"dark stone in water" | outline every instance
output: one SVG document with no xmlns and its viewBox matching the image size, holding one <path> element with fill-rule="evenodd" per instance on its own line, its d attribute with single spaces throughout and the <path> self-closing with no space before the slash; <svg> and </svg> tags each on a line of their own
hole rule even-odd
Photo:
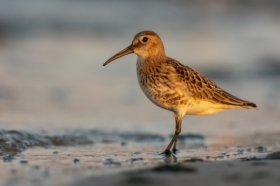
<svg viewBox="0 0 280 186">
<path fill-rule="evenodd" d="M 194 167 L 179 165 L 181 164 L 176 164 L 172 165 L 168 164 L 169 165 L 161 165 L 153 168 L 152 171 L 157 172 L 175 172 L 173 173 L 184 172 L 192 173 L 196 172 L 196 169 Z"/>
<path fill-rule="evenodd" d="M 73 164 L 74 162 L 75 164 L 80 162 L 80 160 L 76 158 L 73 160 Z"/>
<path fill-rule="evenodd" d="M 121 146 L 126 146 L 127 144 L 127 142 L 121 142 Z"/>
<path fill-rule="evenodd" d="M 3 162 L 12 162 L 17 159 L 13 156 L 6 156 L 4 157 L 3 158 Z"/>
<path fill-rule="evenodd" d="M 54 151 L 53 154 L 58 154 L 59 152 L 58 151 Z"/>
<path fill-rule="evenodd" d="M 109 158 L 107 158 L 103 160 L 103 165 L 106 166 L 110 166 L 108 167 L 113 166 L 119 166 L 122 164 L 118 161 L 113 160 L 115 159 Z"/>
<path fill-rule="evenodd" d="M 255 151 L 259 152 L 263 152 L 267 151 L 267 148 L 260 146 L 256 148 L 255 147 Z"/>
<path fill-rule="evenodd" d="M 200 158 L 193 158 L 189 159 L 183 161 L 185 162 L 203 162 L 204 160 Z"/>
<path fill-rule="evenodd" d="M 26 160 L 21 160 L 20 163 L 23 164 L 27 164 L 29 162 Z"/>
<path fill-rule="evenodd" d="M 130 159 L 125 162 L 133 163 L 136 162 L 143 161 L 143 158 L 130 158 Z"/>
</svg>

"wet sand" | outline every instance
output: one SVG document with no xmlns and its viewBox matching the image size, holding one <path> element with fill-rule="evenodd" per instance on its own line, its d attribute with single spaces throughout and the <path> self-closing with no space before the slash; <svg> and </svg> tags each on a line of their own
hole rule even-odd
<svg viewBox="0 0 280 186">
<path fill-rule="evenodd" d="M 0 164 L 2 168 L 0 175 L 1 185 L 96 185 L 161 185 L 180 184 L 184 181 L 190 185 L 205 185 L 206 181 L 209 185 L 221 185 L 225 184 L 242 185 L 262 185 L 267 184 L 272 185 L 276 185 L 280 183 L 280 173 L 278 170 L 280 163 L 280 147 L 275 140 L 280 136 L 276 134 L 241 137 L 224 141 L 221 139 L 211 139 L 205 138 L 200 135 L 184 135 L 189 137 L 179 139 L 179 146 L 180 150 L 175 157 L 165 157 L 158 154 L 165 149 L 166 144 L 170 137 L 162 135 L 146 135 L 134 133 L 135 139 L 125 137 L 126 141 L 121 137 L 115 133 L 111 133 L 111 138 L 109 141 L 108 136 L 102 138 L 99 136 L 95 143 L 89 144 L 49 144 L 44 148 L 40 147 L 27 148 L 25 151 L 11 155 L 6 154 Z M 61 139 L 62 136 L 57 135 L 55 139 Z M 132 134 L 128 134 L 122 134 L 129 137 Z M 83 133 L 86 138 L 87 133 Z M 260 144 L 265 144 L 265 146 L 260 146 Z"/>
</svg>

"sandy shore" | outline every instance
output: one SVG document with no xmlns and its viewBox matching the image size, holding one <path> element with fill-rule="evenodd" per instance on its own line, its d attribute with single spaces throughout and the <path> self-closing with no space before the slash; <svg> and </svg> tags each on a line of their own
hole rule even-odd
<svg viewBox="0 0 280 186">
<path fill-rule="evenodd" d="M 130 140 L 125 143 L 120 141 L 105 141 L 96 143 L 91 145 L 65 146 L 36 147 L 27 150 L 14 156 L 4 156 L 3 160 L 0 164 L 2 168 L 0 175 L 1 185 L 13 186 L 14 185 L 59 185 L 63 186 L 68 185 L 74 186 L 79 185 L 160 185 L 177 185 L 183 183 L 189 185 L 211 185 L 216 186 L 228 184 L 233 185 L 279 185 L 280 181 L 280 174 L 279 170 L 280 162 L 280 147 L 274 144 L 277 143 L 272 136 L 265 138 L 265 135 L 252 136 L 250 141 L 260 141 L 267 146 L 261 146 L 257 143 L 253 144 L 239 137 L 239 141 L 222 141 L 218 144 L 213 142 L 218 140 L 207 139 L 200 143 L 195 143 L 189 139 L 185 140 L 181 140 L 179 144 L 180 150 L 175 159 L 171 157 L 164 157 L 157 154 L 165 148 L 165 141 L 137 142 L 133 142 Z M 227 147 L 225 143 L 231 144 Z"/>
</svg>

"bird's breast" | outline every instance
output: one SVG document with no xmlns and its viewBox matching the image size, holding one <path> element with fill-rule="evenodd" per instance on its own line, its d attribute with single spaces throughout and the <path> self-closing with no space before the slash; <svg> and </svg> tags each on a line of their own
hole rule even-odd
<svg viewBox="0 0 280 186">
<path fill-rule="evenodd" d="M 142 90 L 149 100 L 158 106 L 162 108 L 176 112 L 180 107 L 182 105 L 186 105 L 188 98 L 185 91 L 180 89 L 180 85 L 177 80 L 175 76 L 167 69 L 161 66 L 149 67 L 147 63 L 140 57 L 138 57 L 137 64 L 137 75 L 139 84 Z"/>
</svg>

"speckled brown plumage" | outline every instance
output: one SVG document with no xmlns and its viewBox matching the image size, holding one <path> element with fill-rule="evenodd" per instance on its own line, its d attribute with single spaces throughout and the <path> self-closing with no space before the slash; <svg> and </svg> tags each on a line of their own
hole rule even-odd
<svg viewBox="0 0 280 186">
<path fill-rule="evenodd" d="M 202 115 L 213 114 L 227 109 L 240 108 L 258 108 L 254 103 L 240 99 L 230 94 L 223 90 L 209 79 L 200 73 L 186 66 L 171 58 L 166 56 L 163 43 L 158 35 L 151 31 L 144 31 L 135 35 L 131 45 L 126 48 L 112 57 L 104 63 L 104 66 L 116 59 L 128 54 L 133 53 L 137 54 L 137 75 L 140 87 L 148 98 L 159 107 L 172 111 L 174 113 L 176 124 L 176 130 L 173 138 L 166 149 L 165 153 L 171 153 L 170 150 L 173 144 L 173 152 L 176 152 L 176 144 L 177 138 L 181 130 L 181 123 L 184 116 L 189 114 L 196 115 Z"/>
<path fill-rule="evenodd" d="M 182 81 L 186 84 L 187 88 L 192 94 L 192 96 L 198 99 L 209 101 L 216 103 L 226 104 L 227 105 L 240 106 L 245 108 L 256 107 L 254 103 L 243 100 L 240 99 L 230 94 L 223 90 L 214 83 L 209 79 L 200 73 L 188 67 L 181 64 L 175 60 L 170 58 L 165 62 L 170 65 L 175 69 L 179 76 L 178 81 Z"/>
</svg>

